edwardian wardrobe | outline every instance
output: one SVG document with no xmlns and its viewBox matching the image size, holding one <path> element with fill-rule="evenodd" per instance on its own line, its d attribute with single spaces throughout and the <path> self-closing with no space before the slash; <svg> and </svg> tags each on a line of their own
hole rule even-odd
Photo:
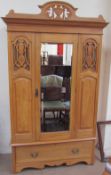
<svg viewBox="0 0 111 175">
<path fill-rule="evenodd" d="M 11 10 L 7 16 L 3 18 L 7 25 L 8 34 L 9 66 L 10 90 L 11 123 L 12 136 L 11 145 L 12 143 L 13 166 L 13 171 L 18 172 L 25 168 L 29 167 L 42 168 L 46 165 L 52 166 L 65 164 L 70 165 L 79 162 L 85 162 L 88 164 L 94 164 L 94 150 L 96 135 L 96 122 L 98 98 L 98 91 L 101 51 L 101 46 L 103 29 L 107 24 L 102 16 L 95 18 L 84 18 L 76 16 L 76 9 L 66 2 L 53 1 L 40 6 L 41 14 L 19 14 Z M 54 56 L 53 51 L 54 51 L 53 47 L 59 47 L 63 47 L 60 55 L 60 51 Z M 49 49 L 53 60 L 57 58 L 58 62 L 49 63 Z M 66 86 L 69 82 L 69 86 L 70 91 L 66 92 L 68 88 L 62 86 L 66 80 Z M 42 86 L 47 79 L 49 84 L 48 90 L 46 90 L 47 85 Z M 45 97 L 49 97 L 52 91 L 56 94 L 51 96 L 51 100 Z M 56 84 L 52 87 L 48 78 L 52 78 L 50 81 Z M 64 94 L 69 94 L 70 98 L 68 96 L 64 98 Z M 67 60 L 66 57 L 62 52 L 67 53 Z M 68 71 L 68 75 L 64 74 Z M 45 96 L 43 92 L 47 92 Z"/>
</svg>

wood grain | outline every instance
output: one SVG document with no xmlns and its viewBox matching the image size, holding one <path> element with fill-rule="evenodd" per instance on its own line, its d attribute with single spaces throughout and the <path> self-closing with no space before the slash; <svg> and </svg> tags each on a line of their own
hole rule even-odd
<svg viewBox="0 0 111 175">
<path fill-rule="evenodd" d="M 9 72 L 10 94 L 11 127 L 11 134 L 13 169 L 14 173 L 19 172 L 23 169 L 28 167 L 39 168 L 44 168 L 46 165 L 51 166 L 55 166 L 64 164 L 71 165 L 80 162 L 85 162 L 89 164 L 94 164 L 94 150 L 96 134 L 96 123 L 98 100 L 98 96 L 100 69 L 101 46 L 102 40 L 103 28 L 108 24 L 102 16 L 95 18 L 84 18 L 76 16 L 76 8 L 65 2 L 61 1 L 59 2 L 53 1 L 40 6 L 41 10 L 41 14 L 19 14 L 11 10 L 7 16 L 2 19 L 7 23 L 8 37 Z M 44 133 L 41 132 L 40 109 L 41 106 L 40 101 L 41 88 L 40 86 L 41 82 L 40 68 L 41 63 L 40 56 L 41 44 L 42 42 L 51 43 L 69 43 L 73 45 L 72 64 L 71 93 L 70 122 L 69 131 L 60 132 Z M 54 8 L 55 4 L 58 9 L 54 10 L 51 19 L 46 12 L 50 7 Z M 67 20 L 64 12 L 64 7 L 61 11 L 60 6 L 65 7 L 69 12 Z M 38 96 L 35 96 L 35 90 L 38 89 Z M 54 13 L 56 13 L 56 18 L 54 18 Z M 60 16 L 60 15 L 62 15 L 62 20 Z"/>
</svg>

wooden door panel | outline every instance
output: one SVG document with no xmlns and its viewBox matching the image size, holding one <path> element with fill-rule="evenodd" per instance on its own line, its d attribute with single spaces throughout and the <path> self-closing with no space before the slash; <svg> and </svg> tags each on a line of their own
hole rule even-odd
<svg viewBox="0 0 111 175">
<path fill-rule="evenodd" d="M 35 138 L 34 127 L 35 129 L 35 114 L 34 116 L 35 100 L 34 96 L 35 88 L 35 78 L 34 69 L 35 69 L 34 65 L 35 53 L 34 49 L 35 43 L 34 34 L 30 33 L 18 32 L 14 32 L 9 34 L 9 62 L 10 82 L 10 93 L 11 113 L 12 134 L 12 143 L 21 142 L 33 141 Z"/>
<path fill-rule="evenodd" d="M 81 115 L 80 120 L 80 128 L 83 129 L 87 129 L 92 128 L 94 123 L 95 108 L 95 104 L 96 88 L 96 80 L 93 78 L 85 77 L 87 78 L 85 78 L 81 80 L 80 91 L 80 117 Z"/>
<path fill-rule="evenodd" d="M 14 81 L 14 91 L 15 95 L 14 102 L 15 105 L 14 105 L 16 112 L 16 133 L 30 133 L 32 130 L 31 120 L 32 112 L 32 105 L 31 100 L 32 102 L 31 90 L 32 92 L 31 85 L 31 80 L 24 78 L 18 78 L 18 79 Z"/>
<path fill-rule="evenodd" d="M 38 69 L 36 69 L 36 88 L 37 86 L 39 91 L 37 99 L 38 97 L 40 100 L 40 90 L 41 86 L 40 68 L 38 65 L 39 65 L 42 63 L 38 60 L 40 60 L 40 49 L 41 43 L 53 43 L 57 44 L 57 43 L 72 44 L 72 68 L 73 72 L 71 76 L 71 95 L 70 99 L 71 103 L 70 110 L 70 119 L 68 119 L 70 124 L 69 125 L 69 129 L 67 130 L 62 131 L 46 132 L 42 132 L 40 127 L 39 129 L 39 133 L 38 135 L 40 135 L 39 139 L 42 141 L 51 140 L 49 141 L 58 140 L 56 139 L 61 140 L 67 139 L 74 138 L 76 133 L 74 132 L 75 130 L 75 95 L 76 77 L 77 59 L 77 51 L 78 35 L 76 34 L 68 34 L 66 35 L 62 34 L 58 34 L 56 33 L 55 35 L 47 33 L 43 33 L 45 34 L 38 35 L 40 36 L 36 35 L 36 46 L 40 46 L 38 47 L 36 47 L 36 58 L 39 58 L 37 59 L 36 60 L 36 67 L 38 67 Z M 40 117 L 41 113 L 37 110 L 36 109 L 37 123 L 41 124 Z M 41 105 L 39 102 L 39 106 Z M 37 134 L 38 132 L 38 131 L 36 132 Z"/>
<path fill-rule="evenodd" d="M 97 110 L 98 98 L 98 88 L 99 74 L 100 66 L 99 68 L 100 62 L 100 50 L 101 36 L 97 35 L 82 35 L 82 33 L 79 37 L 78 63 L 77 64 L 78 69 L 77 74 L 77 99 L 77 120 L 76 118 L 77 124 L 76 128 L 77 138 L 94 137 L 95 137 L 96 125 Z"/>
</svg>

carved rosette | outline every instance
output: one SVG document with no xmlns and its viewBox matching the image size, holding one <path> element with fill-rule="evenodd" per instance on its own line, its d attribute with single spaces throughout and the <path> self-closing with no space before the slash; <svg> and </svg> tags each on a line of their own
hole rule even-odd
<svg viewBox="0 0 111 175">
<path fill-rule="evenodd" d="M 97 45 L 96 41 L 92 39 L 87 39 L 89 40 L 86 40 L 83 46 L 83 52 L 82 67 L 82 71 L 88 70 L 89 69 L 93 71 L 96 71 L 97 59 Z"/>
<path fill-rule="evenodd" d="M 12 44 L 13 48 L 13 57 L 14 71 L 16 71 L 21 68 L 23 68 L 29 71 L 30 69 L 30 56 L 29 45 L 30 47 L 29 41 L 25 40 L 27 39 L 21 38 L 16 39 Z"/>
</svg>

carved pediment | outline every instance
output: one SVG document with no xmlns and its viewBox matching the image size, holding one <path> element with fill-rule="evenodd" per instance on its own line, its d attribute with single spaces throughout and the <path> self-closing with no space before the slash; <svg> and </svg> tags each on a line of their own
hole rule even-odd
<svg viewBox="0 0 111 175">
<path fill-rule="evenodd" d="M 52 1 L 54 2 L 50 2 L 45 4 L 41 6 L 38 7 L 41 9 L 41 15 L 42 15 L 50 19 L 58 19 L 56 20 L 60 19 L 64 20 L 73 19 L 75 16 L 76 18 L 76 12 L 77 8 L 75 8 L 71 5 L 65 2 L 59 1 Z"/>
<path fill-rule="evenodd" d="M 6 17 L 3 17 L 3 19 L 6 23 L 27 24 L 35 24 L 33 25 L 40 24 L 47 25 L 48 23 L 48 27 L 50 25 L 64 25 L 66 24 L 65 21 L 67 22 L 67 26 L 83 27 L 88 27 L 103 28 L 108 24 L 100 14 L 97 18 L 88 18 L 78 17 L 76 14 L 77 8 L 74 7 L 68 3 L 61 1 L 53 1 L 51 2 L 46 3 L 43 5 L 39 5 L 39 7 L 41 10 L 40 14 L 29 14 L 15 13 L 14 10 L 10 10 L 10 11 Z"/>
<path fill-rule="evenodd" d="M 77 18 L 76 13 L 77 8 L 75 8 L 71 5 L 68 3 L 61 1 L 53 1 L 51 2 L 46 3 L 43 5 L 41 5 L 37 6 L 41 9 L 41 13 L 40 14 L 30 15 L 30 17 L 32 16 L 33 18 L 46 19 L 62 20 L 70 20 L 76 18 Z M 10 10 L 7 16 L 10 17 L 14 16 L 18 17 L 16 16 L 21 15 L 16 13 L 15 14 L 14 10 Z"/>
</svg>

